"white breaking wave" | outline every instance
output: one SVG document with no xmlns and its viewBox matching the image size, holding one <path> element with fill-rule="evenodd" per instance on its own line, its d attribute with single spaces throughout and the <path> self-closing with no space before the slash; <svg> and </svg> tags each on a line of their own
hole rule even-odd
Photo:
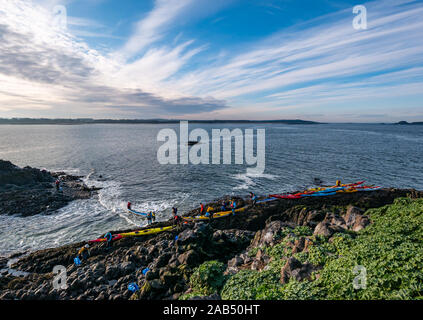
<svg viewBox="0 0 423 320">
<path fill-rule="evenodd" d="M 233 188 L 233 190 L 243 190 L 248 189 L 257 184 L 255 180 L 260 179 L 265 179 L 274 180 L 278 178 L 278 176 L 276 175 L 261 173 L 263 174 L 252 174 L 244 173 L 242 174 L 236 174 L 232 176 L 235 179 L 243 181 L 243 183 Z"/>
</svg>

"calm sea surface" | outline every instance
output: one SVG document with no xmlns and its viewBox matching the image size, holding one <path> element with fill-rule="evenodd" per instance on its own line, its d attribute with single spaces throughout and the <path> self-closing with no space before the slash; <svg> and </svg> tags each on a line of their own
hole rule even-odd
<svg viewBox="0 0 423 320">
<path fill-rule="evenodd" d="M 179 124 L 154 125 L 150 124 L 122 124 L 102 125 L 0 125 L 0 159 L 9 160 L 20 166 L 27 165 L 52 171 L 61 171 L 84 176 L 87 184 L 103 187 L 98 198 L 75 201 L 52 215 L 38 215 L 31 217 L 7 216 L 0 215 L 0 256 L 19 251 L 40 249 L 93 238 L 109 230 L 140 226 L 145 223 L 142 219 L 131 216 L 125 210 L 127 201 L 131 201 L 136 210 L 157 210 L 158 220 L 169 219 L 172 206 L 178 207 L 180 213 L 198 206 L 200 201 L 206 202 L 228 194 L 245 196 L 250 191 L 260 194 L 287 192 L 313 186 L 313 178 L 320 178 L 325 183 L 332 184 L 338 179 L 347 182 L 365 180 L 369 183 L 384 186 L 423 189 L 423 126 L 406 126 L 359 124 L 292 125 L 270 124 L 261 125 L 241 124 L 223 124 L 189 125 L 190 130 L 201 127 L 211 133 L 211 129 L 255 129 L 264 128 L 266 132 L 266 169 L 262 175 L 246 175 L 247 165 L 160 165 L 157 159 L 157 151 L 162 143 L 157 141 L 157 135 L 161 128 L 171 128 L 179 132 Z"/>
</svg>

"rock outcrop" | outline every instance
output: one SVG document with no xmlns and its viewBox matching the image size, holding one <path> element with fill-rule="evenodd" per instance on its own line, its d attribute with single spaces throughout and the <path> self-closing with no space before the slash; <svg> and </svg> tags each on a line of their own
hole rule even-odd
<svg viewBox="0 0 423 320">
<path fill-rule="evenodd" d="M 20 168 L 7 161 L 0 160 L 0 214 L 10 215 L 17 214 L 23 216 L 29 216 L 41 213 L 49 214 L 63 207 L 73 200 L 90 198 L 98 188 L 90 188 L 85 185 L 81 179 L 81 177 L 69 175 L 62 172 L 54 173 L 29 167 Z M 61 182 L 61 191 L 57 190 L 54 183 L 58 178 Z"/>
<path fill-rule="evenodd" d="M 171 231 L 158 234 L 124 238 L 113 243 L 109 248 L 103 243 L 92 244 L 89 249 L 89 257 L 76 267 L 73 260 L 78 250 L 85 242 L 30 253 L 21 257 L 8 268 L 6 266 L 7 259 L 0 259 L 0 299 L 118 300 L 127 299 L 176 299 L 190 292 L 190 278 L 196 268 L 206 261 L 215 260 L 225 264 L 227 275 L 236 273 L 243 269 L 263 271 L 271 260 L 266 248 L 277 246 L 299 225 L 311 230 L 308 235 L 295 235 L 286 243 L 284 248 L 291 257 L 281 261 L 280 282 L 286 283 L 293 279 L 300 281 L 310 278 L 314 271 L 318 271 L 319 266 L 303 263 L 293 255 L 306 251 L 312 243 L 312 233 L 330 238 L 336 233 L 343 232 L 354 233 L 367 226 L 372 221 L 363 213 L 368 209 L 392 203 L 395 198 L 411 195 L 423 197 L 423 193 L 413 190 L 383 189 L 378 191 L 335 195 L 318 199 L 307 198 L 301 199 L 283 199 L 254 206 L 247 206 L 246 210 L 236 215 L 205 222 L 181 224 Z M 66 289 L 53 287 L 53 282 L 56 276 L 52 271 L 56 265 L 65 266 L 67 275 Z M 218 294 L 194 296 L 190 299 L 221 299 Z M 172 220 L 154 223 L 151 227 L 160 227 L 172 224 Z M 136 292 L 128 291 L 128 285 L 135 282 L 139 288 Z M 8 271 L 12 269 L 26 273 L 18 275 Z M 198 214 L 198 210 L 193 210 L 187 214 L 192 216 Z M 49 176 L 42 173 L 42 178 Z"/>
</svg>

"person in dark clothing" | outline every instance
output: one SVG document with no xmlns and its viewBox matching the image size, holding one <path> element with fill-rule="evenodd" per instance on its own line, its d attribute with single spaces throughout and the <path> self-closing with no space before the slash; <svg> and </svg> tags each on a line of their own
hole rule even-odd
<svg viewBox="0 0 423 320">
<path fill-rule="evenodd" d="M 255 206 L 257 201 L 257 196 L 252 192 L 250 192 L 251 202 L 252 200 L 252 205 Z"/>
</svg>

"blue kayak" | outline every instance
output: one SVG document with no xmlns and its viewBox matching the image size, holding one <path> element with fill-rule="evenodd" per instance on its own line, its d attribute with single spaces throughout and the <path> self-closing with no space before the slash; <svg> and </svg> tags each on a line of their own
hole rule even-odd
<svg viewBox="0 0 423 320">
<path fill-rule="evenodd" d="M 334 195 L 338 193 L 335 192 L 329 192 L 325 193 L 318 193 L 306 194 L 300 195 L 303 197 L 310 197 L 325 196 Z"/>
<path fill-rule="evenodd" d="M 136 211 L 131 209 L 127 209 L 128 211 L 129 212 L 139 216 L 141 216 L 145 217 L 149 214 L 145 213 Z"/>
<path fill-rule="evenodd" d="M 263 203 L 276 200 L 279 200 L 276 198 L 271 197 L 273 198 L 269 198 L 257 201 L 256 203 Z"/>
</svg>

